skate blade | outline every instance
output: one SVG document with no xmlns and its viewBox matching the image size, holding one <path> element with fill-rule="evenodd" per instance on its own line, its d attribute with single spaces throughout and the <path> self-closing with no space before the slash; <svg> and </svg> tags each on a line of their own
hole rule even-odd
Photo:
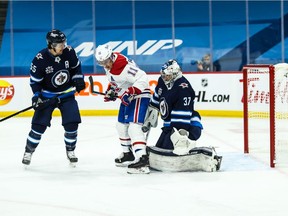
<svg viewBox="0 0 288 216">
<path fill-rule="evenodd" d="M 147 167 L 133 168 L 128 168 L 127 171 L 128 174 L 149 174 L 150 172 L 150 171 L 149 167 L 145 166 Z"/>
<path fill-rule="evenodd" d="M 119 163 L 115 163 L 115 166 L 118 167 L 129 167 L 127 166 L 131 164 L 135 161 L 125 161 L 127 162 Z"/>
<path fill-rule="evenodd" d="M 77 164 L 76 162 L 70 162 L 69 165 L 70 167 L 75 168 Z"/>
<path fill-rule="evenodd" d="M 23 168 L 26 170 L 30 169 L 29 168 L 29 165 L 27 164 L 23 164 Z"/>
</svg>

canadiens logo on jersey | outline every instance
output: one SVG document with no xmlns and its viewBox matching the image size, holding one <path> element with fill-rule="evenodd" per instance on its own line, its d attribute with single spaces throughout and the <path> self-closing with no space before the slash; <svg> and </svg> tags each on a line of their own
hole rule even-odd
<svg viewBox="0 0 288 216">
<path fill-rule="evenodd" d="M 52 78 L 51 83 L 52 81 L 53 86 L 57 88 L 58 87 L 64 84 L 69 80 L 70 80 L 70 76 L 68 71 L 64 70 L 63 70 L 56 72 Z"/>
<path fill-rule="evenodd" d="M 184 88 L 188 88 L 189 87 L 187 83 L 181 83 L 179 86 L 183 88 L 184 90 Z"/>
</svg>

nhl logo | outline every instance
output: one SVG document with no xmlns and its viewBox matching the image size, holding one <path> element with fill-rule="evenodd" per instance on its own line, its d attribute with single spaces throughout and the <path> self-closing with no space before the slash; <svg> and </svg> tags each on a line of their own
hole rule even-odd
<svg viewBox="0 0 288 216">
<path fill-rule="evenodd" d="M 201 80 L 201 84 L 203 87 L 207 87 L 208 85 L 208 80 L 209 79 L 205 78 Z"/>
</svg>

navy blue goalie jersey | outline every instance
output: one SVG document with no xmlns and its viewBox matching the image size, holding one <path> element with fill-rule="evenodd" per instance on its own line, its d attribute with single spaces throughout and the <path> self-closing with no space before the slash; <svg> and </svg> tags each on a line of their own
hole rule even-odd
<svg viewBox="0 0 288 216">
<path fill-rule="evenodd" d="M 75 50 L 72 47 L 68 46 L 64 49 L 62 54 L 58 56 L 54 56 L 49 52 L 48 48 L 41 50 L 34 58 L 31 64 L 30 71 L 30 85 L 32 89 L 33 93 L 39 92 L 56 93 L 60 93 L 65 91 L 73 86 L 72 80 L 73 76 L 83 76 L 81 69 L 81 64 L 76 54 Z"/>
<path fill-rule="evenodd" d="M 178 129 L 182 128 L 188 130 L 192 126 L 198 126 L 202 129 L 201 118 L 198 112 L 194 110 L 194 106 L 195 92 L 188 80 L 183 76 L 174 82 L 172 89 L 168 89 L 161 77 L 158 79 L 158 83 L 155 89 L 155 91 L 152 97 L 151 104 L 159 109 L 161 117 L 164 122 L 164 127 L 174 127 Z"/>
</svg>

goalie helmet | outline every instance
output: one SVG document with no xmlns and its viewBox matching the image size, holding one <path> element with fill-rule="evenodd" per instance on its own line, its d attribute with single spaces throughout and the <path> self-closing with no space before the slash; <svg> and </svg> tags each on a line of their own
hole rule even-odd
<svg viewBox="0 0 288 216">
<path fill-rule="evenodd" d="M 54 29 L 50 31 L 49 31 L 46 36 L 47 45 L 49 49 L 51 49 L 57 46 L 57 44 L 65 43 L 63 44 L 66 45 L 66 37 L 64 33 L 59 30 L 55 29 Z"/>
<path fill-rule="evenodd" d="M 182 76 L 182 72 L 180 67 L 176 60 L 172 59 L 171 59 L 162 66 L 160 71 L 161 75 L 161 76 L 163 80 L 166 85 L 171 85 L 169 84 L 174 83 L 174 81 Z"/>
<path fill-rule="evenodd" d="M 98 64 L 102 66 L 105 66 L 107 64 L 108 60 L 110 60 L 112 56 L 112 48 L 107 44 L 103 44 L 105 45 L 99 45 L 96 49 L 96 51 L 95 56 Z"/>
</svg>

